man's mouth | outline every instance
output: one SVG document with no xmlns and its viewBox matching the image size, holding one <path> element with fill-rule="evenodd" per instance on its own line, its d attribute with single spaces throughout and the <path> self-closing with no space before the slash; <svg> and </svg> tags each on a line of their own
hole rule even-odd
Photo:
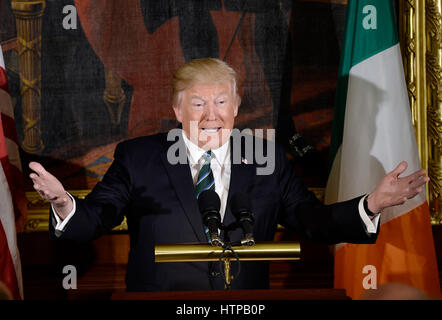
<svg viewBox="0 0 442 320">
<path fill-rule="evenodd" d="M 211 134 L 209 133 L 217 133 L 220 129 L 221 131 L 221 127 L 218 127 L 214 128 L 202 128 L 203 132 Z"/>
</svg>

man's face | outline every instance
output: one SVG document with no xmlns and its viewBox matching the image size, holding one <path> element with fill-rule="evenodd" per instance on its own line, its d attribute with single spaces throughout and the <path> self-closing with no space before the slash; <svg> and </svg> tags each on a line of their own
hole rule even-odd
<svg viewBox="0 0 442 320">
<path fill-rule="evenodd" d="M 183 129 L 190 140 L 204 150 L 215 149 L 223 145 L 229 138 L 234 125 L 234 119 L 237 115 L 239 102 L 239 98 L 233 93 L 232 86 L 229 80 L 224 82 L 209 84 L 196 84 L 190 88 L 182 92 L 179 100 L 178 105 L 174 106 L 174 110 L 177 120 L 182 123 Z"/>
</svg>

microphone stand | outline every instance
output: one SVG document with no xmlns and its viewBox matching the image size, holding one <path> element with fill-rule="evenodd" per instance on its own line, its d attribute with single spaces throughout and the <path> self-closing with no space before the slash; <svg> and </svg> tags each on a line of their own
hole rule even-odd
<svg viewBox="0 0 442 320">
<path fill-rule="evenodd" d="M 223 231 L 223 235 L 224 243 L 227 244 L 232 245 L 236 245 L 230 243 L 230 239 L 229 232 L 236 230 L 239 226 L 240 225 L 236 222 L 234 222 L 228 225 L 227 226 L 222 223 L 220 224 L 219 229 Z"/>
<path fill-rule="evenodd" d="M 230 239 L 229 232 L 237 229 L 241 225 L 237 222 L 234 222 L 226 226 L 222 222 L 218 228 L 223 231 L 223 237 L 224 243 L 222 247 L 224 252 L 220 256 L 219 261 L 221 274 L 225 275 L 224 276 L 224 280 L 225 284 L 224 289 L 229 290 L 231 286 L 231 281 L 239 276 L 240 270 L 240 262 L 238 256 L 232 247 L 235 246 L 242 246 L 242 241 L 231 242 Z M 226 250 L 230 250 L 235 257 L 238 263 L 238 270 L 235 276 L 231 275 L 231 269 L 230 258 L 223 258 L 224 254 Z M 224 273 L 223 270 L 223 265 L 224 267 Z"/>
</svg>

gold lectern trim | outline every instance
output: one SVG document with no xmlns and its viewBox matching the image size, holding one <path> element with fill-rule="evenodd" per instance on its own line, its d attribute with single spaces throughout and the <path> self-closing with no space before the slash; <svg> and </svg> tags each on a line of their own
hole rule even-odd
<svg viewBox="0 0 442 320">
<path fill-rule="evenodd" d="M 155 262 L 161 263 L 170 262 L 185 262 L 208 261 L 218 261 L 223 249 L 219 247 L 214 247 L 209 244 L 199 243 L 193 244 L 164 244 L 155 246 Z M 285 260 L 299 260 L 301 251 L 299 242 L 269 242 L 267 243 L 258 243 L 250 247 L 246 246 L 233 247 L 239 258 L 243 261 Z M 224 259 L 235 259 L 235 256 L 229 251 L 225 251 Z"/>
</svg>

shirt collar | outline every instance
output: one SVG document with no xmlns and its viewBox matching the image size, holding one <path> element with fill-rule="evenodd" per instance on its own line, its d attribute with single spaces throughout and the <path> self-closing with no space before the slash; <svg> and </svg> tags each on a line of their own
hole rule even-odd
<svg viewBox="0 0 442 320">
<path fill-rule="evenodd" d="M 188 139 L 183 129 L 182 134 L 185 145 L 186 145 L 187 153 L 191 165 L 193 165 L 198 163 L 202 156 L 207 150 L 202 149 L 198 146 Z M 225 143 L 220 147 L 216 149 L 211 150 L 214 155 L 214 157 L 221 167 L 231 159 L 227 156 L 230 154 L 230 139 L 228 139 L 226 143 Z"/>
</svg>

